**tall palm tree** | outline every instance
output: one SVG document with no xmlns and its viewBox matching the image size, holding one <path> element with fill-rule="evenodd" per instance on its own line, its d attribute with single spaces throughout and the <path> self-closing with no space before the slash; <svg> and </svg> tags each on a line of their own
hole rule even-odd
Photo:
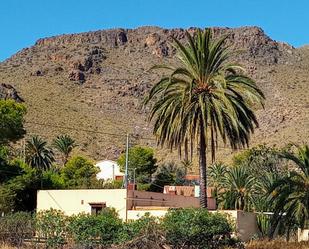
<svg viewBox="0 0 309 249">
<path fill-rule="evenodd" d="M 68 135 L 59 135 L 61 136 L 57 136 L 57 137 L 53 142 L 53 146 L 61 153 L 61 157 L 63 165 L 65 165 L 67 162 L 70 155 L 72 151 L 76 146 L 75 140 Z"/>
<path fill-rule="evenodd" d="M 253 102 L 263 104 L 264 96 L 253 80 L 243 74 L 244 69 L 238 65 L 231 63 L 231 52 L 225 45 L 226 36 L 219 39 L 213 39 L 211 29 L 206 29 L 205 31 L 197 30 L 195 37 L 186 32 L 188 44 L 184 45 L 174 37 L 175 46 L 181 66 L 177 67 L 166 65 L 156 66 L 152 69 L 163 69 L 168 71 L 169 75 L 165 76 L 157 83 L 153 87 L 145 100 L 145 104 L 153 101 L 150 114 L 150 120 L 154 120 L 154 133 L 157 137 L 158 145 L 166 145 L 171 149 L 183 147 L 188 140 L 191 144 L 195 143 L 199 151 L 200 193 L 200 203 L 202 207 L 207 207 L 207 194 L 206 190 L 207 182 L 206 166 L 207 162 L 207 151 L 211 151 L 211 158 L 214 162 L 218 143 L 221 139 L 225 144 L 228 140 L 233 150 L 248 145 L 250 135 L 258 123 L 252 107 Z"/>
<path fill-rule="evenodd" d="M 52 150 L 48 147 L 47 146 L 47 142 L 43 140 L 43 139 L 36 135 L 32 137 L 26 143 L 26 161 L 30 166 L 38 169 L 42 171 L 50 169 L 51 166 L 54 161 L 54 154 Z"/>
<path fill-rule="evenodd" d="M 275 212 L 273 217 L 272 226 L 272 230 L 269 236 L 272 236 L 278 223 L 285 213 L 285 220 L 291 221 L 291 220 L 302 228 L 308 225 L 309 219 L 309 148 L 308 144 L 303 146 L 298 146 L 296 153 L 289 151 L 284 152 L 280 154 L 281 157 L 291 161 L 295 164 L 297 168 L 291 172 L 274 183 L 272 188 L 270 189 L 270 193 L 275 203 Z"/>
</svg>

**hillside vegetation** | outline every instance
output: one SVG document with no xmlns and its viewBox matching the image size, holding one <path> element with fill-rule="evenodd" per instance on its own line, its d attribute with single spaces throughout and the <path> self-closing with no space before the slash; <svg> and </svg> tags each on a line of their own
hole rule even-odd
<svg viewBox="0 0 309 249">
<path fill-rule="evenodd" d="M 124 148 L 125 134 L 130 132 L 132 142 L 146 145 L 155 146 L 151 125 L 147 121 L 147 110 L 141 110 L 141 103 L 143 98 L 152 85 L 160 78 L 160 74 L 148 70 L 153 65 L 168 62 L 178 63 L 174 58 L 175 52 L 171 44 L 171 36 L 184 40 L 184 29 L 163 29 L 155 27 L 142 27 L 137 29 L 115 29 L 52 37 L 38 40 L 34 46 L 22 50 L 0 64 L 0 83 L 8 84 L 17 89 L 20 98 L 25 101 L 28 111 L 25 124 L 28 134 L 38 134 L 50 140 L 61 133 L 67 133 L 76 139 L 84 152 L 96 159 L 108 158 L 115 159 Z M 266 107 L 257 111 L 260 125 L 251 140 L 251 145 L 263 144 L 283 146 L 288 143 L 305 143 L 309 137 L 309 100 L 308 96 L 309 72 L 309 47 L 294 48 L 286 44 L 273 41 L 259 27 L 244 27 L 236 29 L 214 28 L 214 35 L 229 34 L 228 44 L 236 51 L 235 60 L 244 65 L 250 75 L 255 79 L 266 95 Z M 228 148 L 222 148 L 217 156 L 223 161 L 232 154 Z M 166 158 L 170 151 L 159 148 L 158 152 L 161 158 Z M 0 98 L 4 90 L 0 88 Z M 192 27 L 189 32 L 196 32 Z"/>
</svg>

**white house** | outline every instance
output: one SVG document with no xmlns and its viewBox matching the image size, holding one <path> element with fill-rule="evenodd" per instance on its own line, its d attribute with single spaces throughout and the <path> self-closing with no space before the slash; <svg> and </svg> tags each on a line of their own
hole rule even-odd
<svg viewBox="0 0 309 249">
<path fill-rule="evenodd" d="M 115 161 L 107 160 L 102 160 L 104 161 L 99 161 L 95 166 L 99 167 L 100 171 L 97 175 L 97 179 L 108 180 L 122 180 L 124 177 L 124 173 L 120 172 L 120 170 L 119 166 Z"/>
</svg>

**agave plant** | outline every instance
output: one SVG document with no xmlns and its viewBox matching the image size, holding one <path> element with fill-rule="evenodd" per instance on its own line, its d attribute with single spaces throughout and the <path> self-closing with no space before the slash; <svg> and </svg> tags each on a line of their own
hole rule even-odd
<svg viewBox="0 0 309 249">
<path fill-rule="evenodd" d="M 211 29 L 197 30 L 196 34 L 192 35 L 186 32 L 188 44 L 184 45 L 178 40 L 174 38 L 174 44 L 180 64 L 179 68 L 171 65 L 160 65 L 152 68 L 167 70 L 168 75 L 162 77 L 160 81 L 154 85 L 146 99 L 145 104 L 153 102 L 150 113 L 150 120 L 154 120 L 154 133 L 157 138 L 158 144 L 162 146 L 166 145 L 171 149 L 176 149 L 180 151 L 188 144 L 195 144 L 199 151 L 200 191 L 200 203 L 202 207 L 207 207 L 207 188 L 206 156 L 209 151 L 214 162 L 218 141 L 228 142 L 233 149 L 245 146 L 249 143 L 250 135 L 258 123 L 253 110 L 253 103 L 263 104 L 264 96 L 253 80 L 244 74 L 244 69 L 240 66 L 231 62 L 231 51 L 226 45 L 226 36 L 214 40 Z"/>
</svg>

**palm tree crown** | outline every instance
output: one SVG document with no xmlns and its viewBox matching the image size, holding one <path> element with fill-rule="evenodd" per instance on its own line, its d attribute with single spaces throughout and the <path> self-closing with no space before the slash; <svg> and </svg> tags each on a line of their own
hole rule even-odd
<svg viewBox="0 0 309 249">
<path fill-rule="evenodd" d="M 38 136 L 32 136 L 31 139 L 26 142 L 26 162 L 32 167 L 42 170 L 48 170 L 51 166 L 54 161 L 54 155 L 53 151 L 49 148 L 47 146 L 47 142 Z"/>
<path fill-rule="evenodd" d="M 305 145 L 297 148 L 297 153 L 289 151 L 281 153 L 280 156 L 285 159 L 290 160 L 295 164 L 297 168 L 288 173 L 288 174 L 275 182 L 269 192 L 271 195 L 275 204 L 275 212 L 273 220 L 273 228 L 272 233 L 284 212 L 287 219 L 291 220 L 302 228 L 308 225 L 309 219 L 309 146 Z"/>
<path fill-rule="evenodd" d="M 194 37 L 187 32 L 188 45 L 182 45 L 178 40 L 174 38 L 177 56 L 181 63 L 180 67 L 162 65 L 153 67 L 156 69 L 164 69 L 171 72 L 154 85 L 145 101 L 146 105 L 150 101 L 154 101 L 150 115 L 150 120 L 154 120 L 154 131 L 159 145 L 166 145 L 170 148 L 181 148 L 187 142 L 196 143 L 199 150 L 200 188 L 200 200 L 202 208 L 207 206 L 206 183 L 206 151 L 210 150 L 212 160 L 215 160 L 215 154 L 220 137 L 225 144 L 228 140 L 233 150 L 248 144 L 250 135 L 258 123 L 251 105 L 256 102 L 263 104 L 264 96 L 253 80 L 243 74 L 244 70 L 238 65 L 230 63 L 231 52 L 225 45 L 226 37 L 214 40 L 210 28 L 204 31 L 198 30 Z"/>
<path fill-rule="evenodd" d="M 61 136 L 57 136 L 57 137 L 53 142 L 53 146 L 61 153 L 63 165 L 65 165 L 67 162 L 70 154 L 74 148 L 75 146 L 76 148 L 75 140 L 73 139 L 68 135 L 59 135 Z"/>
</svg>

